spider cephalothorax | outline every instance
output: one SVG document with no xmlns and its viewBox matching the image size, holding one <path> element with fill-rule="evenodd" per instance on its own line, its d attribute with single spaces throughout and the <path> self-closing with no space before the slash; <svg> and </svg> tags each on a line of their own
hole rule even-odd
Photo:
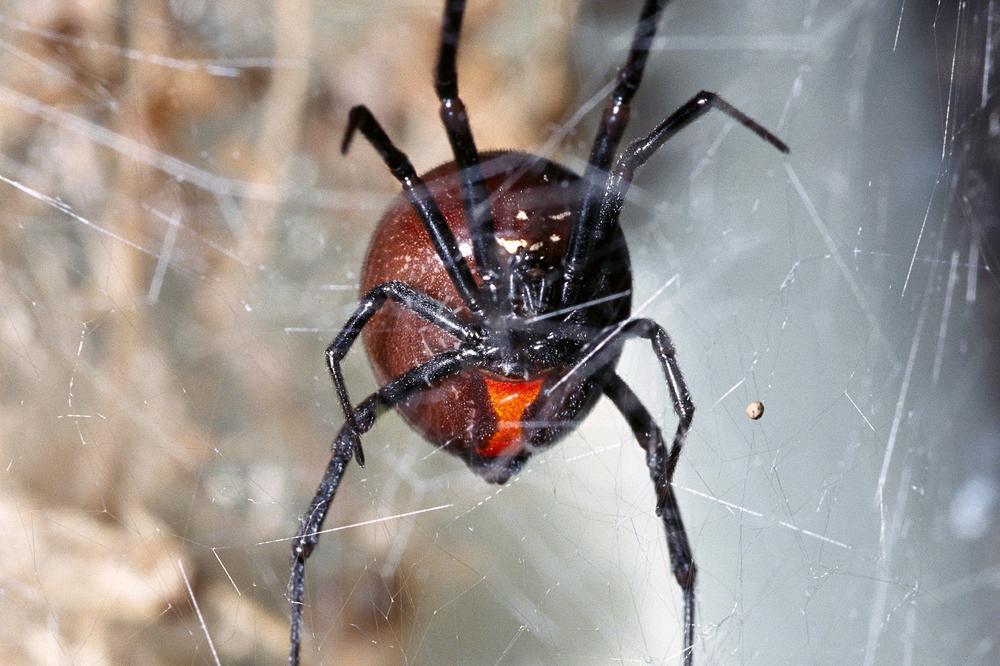
<svg viewBox="0 0 1000 666">
<path fill-rule="evenodd" d="M 325 474 L 295 538 L 289 592 L 292 605 L 290 664 L 298 664 L 305 565 L 350 458 L 365 464 L 361 440 L 381 411 L 393 407 L 432 444 L 458 456 L 487 482 L 504 483 L 520 470 L 530 456 L 574 429 L 602 395 L 607 396 L 628 421 L 644 451 L 657 496 L 656 513 L 663 518 L 673 574 L 684 592 L 683 661 L 692 663 L 695 566 L 670 482 L 694 411 L 667 331 L 650 319 L 629 319 L 632 284 L 628 250 L 618 221 L 634 171 L 674 134 L 712 108 L 728 115 L 785 153 L 788 148 L 767 130 L 714 94 L 702 91 L 615 158 L 665 0 L 645 0 L 627 62 L 621 67 L 582 177 L 542 157 L 516 152 L 478 152 L 458 93 L 455 59 L 465 1 L 447 0 L 435 78 L 442 119 L 456 159 L 419 176 L 365 106 L 352 108 L 342 149 L 345 153 L 356 130 L 369 140 L 403 188 L 375 230 L 363 268 L 361 304 L 327 350 L 327 363 L 345 419 Z M 668 449 L 654 420 L 614 369 L 624 341 L 636 338 L 648 339 L 661 366 L 679 423 Z M 362 331 L 369 358 L 383 388 L 355 407 L 339 365 Z"/>
</svg>

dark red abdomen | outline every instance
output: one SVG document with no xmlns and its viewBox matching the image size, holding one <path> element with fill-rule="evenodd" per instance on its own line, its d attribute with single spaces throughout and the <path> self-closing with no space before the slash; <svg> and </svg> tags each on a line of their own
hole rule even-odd
<svg viewBox="0 0 1000 666">
<path fill-rule="evenodd" d="M 491 458 L 522 454 L 531 427 L 526 423 L 546 376 L 531 381 L 518 382 L 468 369 L 412 396 L 397 407 L 407 422 L 431 442 L 465 458 Z M 531 251 L 545 263 L 558 268 L 565 253 L 572 223 L 578 207 L 579 177 L 553 162 L 521 153 L 484 153 L 482 165 L 493 207 L 496 237 L 503 259 L 511 259 L 520 247 Z M 364 264 L 361 282 L 362 294 L 384 282 L 398 280 L 436 299 L 467 319 L 469 312 L 453 286 L 426 233 L 420 219 L 402 195 L 398 195 L 378 225 Z M 365 346 L 379 382 L 383 384 L 438 354 L 458 347 L 456 339 L 393 302 L 388 302 L 362 332 Z M 471 239 L 454 162 L 436 168 L 423 175 L 478 283 L 479 277 L 472 253 Z M 576 395 L 580 413 L 589 410 L 597 396 Z M 628 261 L 622 238 L 623 265 L 627 275 Z M 558 375 L 563 368 L 554 368 L 545 376 Z"/>
</svg>

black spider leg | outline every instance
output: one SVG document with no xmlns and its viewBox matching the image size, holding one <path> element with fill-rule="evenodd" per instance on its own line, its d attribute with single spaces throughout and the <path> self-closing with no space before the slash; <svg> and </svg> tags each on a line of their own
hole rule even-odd
<svg viewBox="0 0 1000 666">
<path fill-rule="evenodd" d="M 665 329 L 652 319 L 632 319 L 609 329 L 581 350 L 579 359 L 566 374 L 545 391 L 550 394 L 567 381 L 580 381 L 599 373 L 604 374 L 608 369 L 608 363 L 614 360 L 624 342 L 634 338 L 649 340 L 660 363 L 679 421 L 667 463 L 668 478 L 672 477 L 684 438 L 693 419 L 694 407 L 675 356 L 673 344 Z M 567 340 L 574 339 L 576 328 L 570 326 L 566 329 Z"/>
<path fill-rule="evenodd" d="M 290 604 L 290 647 L 288 661 L 290 666 L 299 665 L 303 607 L 305 563 L 318 543 L 319 535 L 336 492 L 355 450 L 350 426 L 345 423 L 332 446 L 332 455 L 307 512 L 301 517 L 298 531 L 292 542 L 292 565 L 287 593 Z M 452 351 L 440 354 L 397 378 L 363 401 L 356 409 L 356 416 L 361 435 L 370 429 L 378 416 L 415 392 L 428 387 L 444 377 L 457 372 L 466 365 L 476 361 L 466 351 Z"/>
<path fill-rule="evenodd" d="M 356 310 L 326 350 L 327 365 L 345 418 L 345 431 L 350 438 L 352 431 L 355 456 L 359 466 L 364 467 L 364 455 L 359 436 L 360 429 L 341 370 L 340 365 L 363 328 L 380 308 L 390 299 L 444 330 L 463 343 L 475 335 L 475 330 L 460 320 L 443 304 L 401 282 L 393 281 L 375 286 L 362 298 Z"/>
<path fill-rule="evenodd" d="M 614 225 L 618 224 L 625 197 L 636 169 L 641 166 L 667 141 L 687 126 L 710 110 L 715 109 L 729 116 L 783 153 L 789 153 L 789 147 L 770 131 L 713 92 L 701 91 L 664 120 L 645 137 L 630 144 L 618 158 L 615 168 L 608 176 L 596 223 L 592 224 L 585 230 L 587 237 L 586 243 L 588 248 L 596 247 Z M 571 297 L 575 297 L 579 287 L 579 275 L 567 275 L 567 287 Z"/>
<path fill-rule="evenodd" d="M 647 136 L 632 143 L 621 154 L 613 171 L 609 176 L 597 223 L 592 230 L 595 241 L 599 241 L 618 221 L 624 204 L 624 200 L 636 169 L 641 166 L 668 140 L 682 129 L 712 109 L 716 109 L 731 117 L 783 153 L 787 154 L 789 150 L 787 145 L 761 125 L 714 93 L 701 91 L 667 118 Z"/>
<path fill-rule="evenodd" d="M 680 420 L 671 450 L 667 451 L 661 431 L 650 414 L 627 384 L 615 373 L 609 373 L 605 380 L 604 391 L 627 420 L 639 443 L 646 452 L 646 461 L 657 495 L 657 513 L 662 519 L 666 535 L 672 571 L 682 589 L 684 600 L 683 623 L 683 665 L 690 666 L 693 658 L 695 580 L 697 571 L 672 485 L 673 474 L 694 409 L 673 354 L 673 347 L 668 347 L 665 363 L 671 367 L 669 386 L 674 409 Z"/>
<path fill-rule="evenodd" d="M 446 0 L 439 52 L 435 75 L 435 90 L 440 102 L 440 116 L 447 133 L 458 168 L 465 210 L 471 235 L 475 262 L 493 305 L 501 305 L 509 309 L 509 299 L 503 294 L 497 292 L 497 287 L 504 288 L 506 281 L 502 279 L 503 263 L 500 258 L 494 233 L 494 218 L 476 146 L 465 107 L 459 96 L 456 58 L 466 0 Z"/>
<path fill-rule="evenodd" d="M 655 36 L 662 13 L 668 0 L 646 0 L 642 8 L 625 65 L 618 71 L 616 85 L 608 101 L 595 138 L 583 178 L 585 188 L 579 213 L 572 228 L 564 268 L 564 278 L 557 308 L 566 306 L 574 302 L 579 279 L 585 268 L 592 245 L 589 231 L 598 212 L 603 184 L 630 117 L 631 101 L 640 86 L 650 47 Z"/>
<path fill-rule="evenodd" d="M 418 176 L 407 156 L 395 147 L 383 129 L 366 106 L 356 106 L 351 109 L 341 149 L 346 155 L 356 130 L 360 130 L 380 155 L 391 172 L 401 184 L 405 195 L 420 217 L 434 247 L 459 295 L 472 311 L 480 315 L 484 312 L 479 300 L 479 292 L 469 268 L 445 219 L 423 180 Z"/>
</svg>

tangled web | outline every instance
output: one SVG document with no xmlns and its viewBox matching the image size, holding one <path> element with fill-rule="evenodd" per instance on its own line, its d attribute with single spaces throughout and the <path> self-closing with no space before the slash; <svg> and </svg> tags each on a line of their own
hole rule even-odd
<svg viewBox="0 0 1000 666">
<path fill-rule="evenodd" d="M 289 540 L 323 467 L 340 418 L 321 352 L 354 307 L 364 245 L 396 185 L 372 151 L 336 152 L 348 107 L 369 104 L 422 171 L 451 158 L 429 82 L 441 2 L 234 2 L 13 2 L 0 7 L 0 342 L 1 661 L 5 663 L 275 663 L 285 655 Z M 622 217 L 634 264 L 636 309 L 670 330 L 698 409 L 675 483 L 700 571 L 696 647 L 697 663 L 997 663 L 999 450 L 998 179 L 1000 5 L 993 0 L 819 3 L 675 0 L 655 44 L 627 137 L 646 131 L 699 89 L 716 90 L 781 135 L 793 149 L 786 161 L 720 116 L 689 127 L 639 174 Z M 506 486 L 487 486 L 389 416 L 366 439 L 367 467 L 350 469 L 309 572 L 306 657 L 316 663 L 676 663 L 681 609 L 641 451 L 615 410 L 600 404 L 574 436 L 536 458 Z M 580 170 L 613 74 L 627 47 L 639 3 L 472 3 L 460 59 L 463 92 L 480 146 L 528 149 Z M 659 369 L 646 346 L 632 344 L 618 367 L 667 429 L 674 421 Z M 359 351 L 344 366 L 356 397 L 376 387 Z M 757 399 L 767 406 L 763 419 L 750 421 L 744 410 Z"/>
</svg>

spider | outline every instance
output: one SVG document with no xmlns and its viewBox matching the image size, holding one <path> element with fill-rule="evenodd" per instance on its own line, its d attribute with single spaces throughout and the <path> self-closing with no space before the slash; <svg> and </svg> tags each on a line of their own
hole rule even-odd
<svg viewBox="0 0 1000 666">
<path fill-rule="evenodd" d="M 340 152 L 346 153 L 357 130 L 370 142 L 403 187 L 374 233 L 363 268 L 360 305 L 326 350 L 326 361 L 345 420 L 332 446 L 332 456 L 294 540 L 288 594 L 291 605 L 290 665 L 299 663 L 306 560 L 314 550 L 334 496 L 351 458 L 364 465 L 361 437 L 381 413 L 394 408 L 431 443 L 458 457 L 488 482 L 504 484 L 534 455 L 570 433 L 604 394 L 623 415 L 645 453 L 667 539 L 672 572 L 683 592 L 683 664 L 692 664 L 696 569 L 671 482 L 695 410 L 668 333 L 651 319 L 630 319 L 631 275 L 629 256 L 619 217 L 634 173 L 673 135 L 712 109 L 725 113 L 785 154 L 789 148 L 765 128 L 712 92 L 699 92 L 645 136 L 631 144 L 614 160 L 666 0 L 645 0 L 626 61 L 618 72 L 582 177 L 543 157 L 512 151 L 478 152 L 458 90 L 456 60 L 465 0 L 446 0 L 434 81 L 440 113 L 455 159 L 420 176 L 365 106 L 352 108 Z M 655 420 L 615 370 L 625 340 L 647 339 L 660 363 L 678 423 L 669 449 Z M 356 406 L 350 398 L 340 364 L 363 330 L 367 353 L 382 388 Z"/>
</svg>

